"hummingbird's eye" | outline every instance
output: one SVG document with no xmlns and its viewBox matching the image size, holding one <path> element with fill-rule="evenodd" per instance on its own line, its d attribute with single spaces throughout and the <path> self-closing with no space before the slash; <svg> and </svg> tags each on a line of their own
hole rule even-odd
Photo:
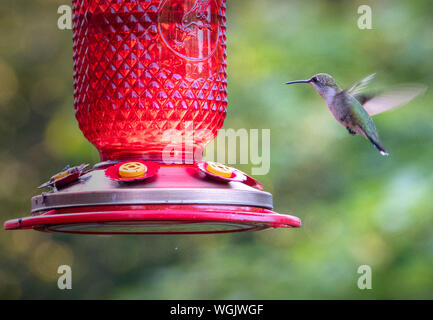
<svg viewBox="0 0 433 320">
<path fill-rule="evenodd" d="M 312 81 L 317 83 L 318 82 L 318 78 L 317 77 L 313 77 L 312 80 Z"/>
</svg>

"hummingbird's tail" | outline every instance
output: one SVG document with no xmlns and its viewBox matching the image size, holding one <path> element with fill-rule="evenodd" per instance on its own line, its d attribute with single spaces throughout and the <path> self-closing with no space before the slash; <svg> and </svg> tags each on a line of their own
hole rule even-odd
<svg viewBox="0 0 433 320">
<path fill-rule="evenodd" d="M 389 154 L 384 148 L 381 144 L 380 142 L 376 141 L 370 137 L 371 136 L 366 135 L 367 137 L 370 141 L 379 151 L 381 155 L 385 156 L 389 156 Z"/>
</svg>

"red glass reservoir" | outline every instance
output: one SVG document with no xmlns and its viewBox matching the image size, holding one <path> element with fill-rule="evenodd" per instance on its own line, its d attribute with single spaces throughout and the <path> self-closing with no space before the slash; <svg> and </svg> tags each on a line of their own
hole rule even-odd
<svg viewBox="0 0 433 320">
<path fill-rule="evenodd" d="M 99 150 L 102 160 L 111 160 L 137 158 L 156 160 L 161 159 L 164 150 L 172 150 L 180 160 L 192 154 L 199 156 L 206 145 L 215 137 L 218 129 L 222 127 L 227 108 L 226 69 L 225 0 L 73 0 L 74 19 L 73 24 L 74 56 L 74 94 L 76 117 L 85 136 Z"/>
</svg>

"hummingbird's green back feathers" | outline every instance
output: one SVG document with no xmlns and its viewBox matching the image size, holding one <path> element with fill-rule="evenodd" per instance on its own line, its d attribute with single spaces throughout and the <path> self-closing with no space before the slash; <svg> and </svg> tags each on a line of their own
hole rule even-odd
<svg viewBox="0 0 433 320">
<path fill-rule="evenodd" d="M 362 135 L 366 138 L 379 150 L 382 155 L 388 155 L 380 140 L 376 127 L 372 119 L 367 112 L 359 102 L 353 96 L 347 95 L 345 97 L 345 104 L 349 107 L 348 116 L 349 118 L 347 122 L 348 127 L 353 131 Z"/>
</svg>

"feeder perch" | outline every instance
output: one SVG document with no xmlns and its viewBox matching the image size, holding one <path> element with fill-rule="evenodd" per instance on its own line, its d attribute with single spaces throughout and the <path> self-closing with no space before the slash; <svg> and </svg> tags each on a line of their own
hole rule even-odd
<svg viewBox="0 0 433 320">
<path fill-rule="evenodd" d="M 100 234 L 165 234 L 218 233 L 259 230 L 282 227 L 299 227 L 301 223 L 298 218 L 273 212 L 272 194 L 263 191 L 260 183 L 243 172 L 221 164 L 202 161 L 201 156 L 205 147 L 215 136 L 223 124 L 227 108 L 225 0 L 116 0 L 73 0 L 74 104 L 79 127 L 85 136 L 100 152 L 101 161 L 88 171 L 86 165 L 65 169 L 41 186 L 52 189 L 31 199 L 31 216 L 7 221 L 4 226 L 7 230 L 28 229 L 49 232 Z"/>
</svg>

